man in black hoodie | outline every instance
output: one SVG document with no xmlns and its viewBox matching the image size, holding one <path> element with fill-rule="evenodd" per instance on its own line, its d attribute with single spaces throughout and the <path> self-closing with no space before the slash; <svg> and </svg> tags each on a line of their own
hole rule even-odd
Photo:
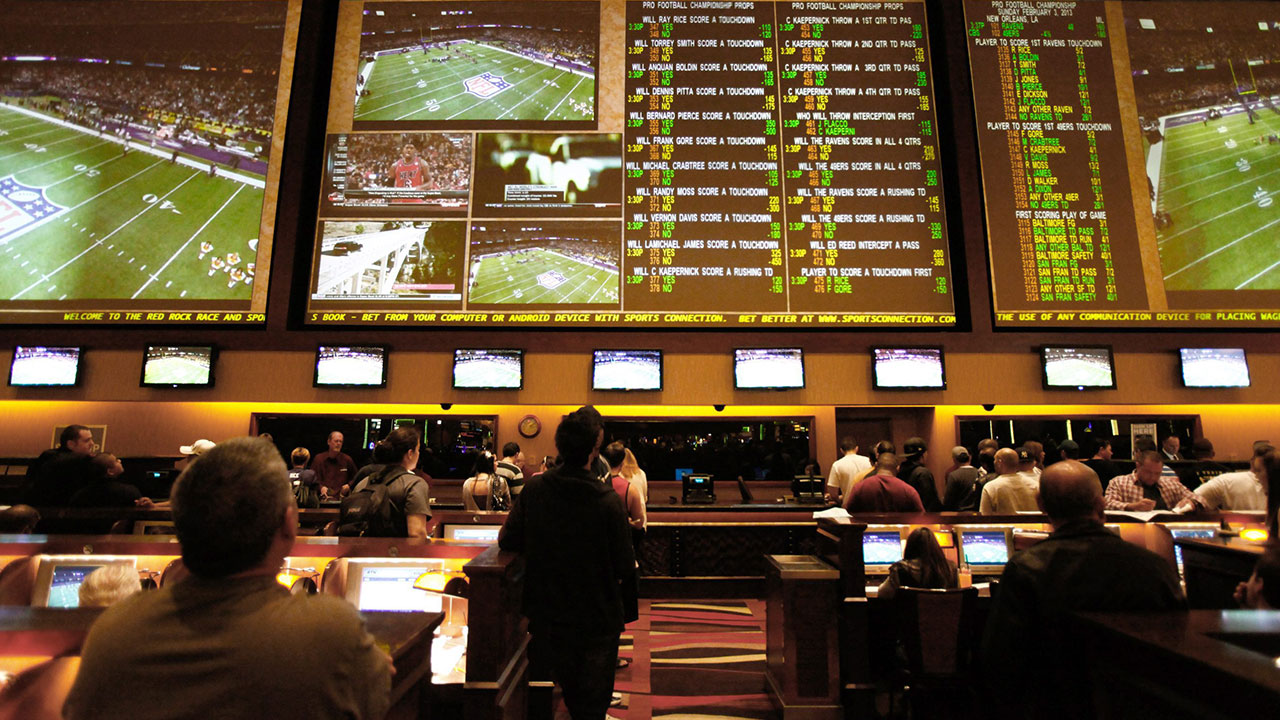
<svg viewBox="0 0 1280 720">
<path fill-rule="evenodd" d="M 611 700 L 620 637 L 624 623 L 624 578 L 636 572 L 626 511 L 619 496 L 609 484 L 600 482 L 592 470 L 604 436 L 600 414 L 588 405 L 568 415 L 556 430 L 555 444 L 564 462 L 525 483 L 498 538 L 501 549 L 524 554 L 527 566 L 524 593 L 524 612 L 530 621 L 532 664 L 548 668 L 561 690 L 573 720 L 604 719 Z"/>
<path fill-rule="evenodd" d="M 904 454 L 906 458 L 900 465 L 897 476 L 917 490 L 924 508 L 925 512 L 939 512 L 942 508 L 942 504 L 938 494 L 933 474 L 924 463 L 927 452 L 927 446 L 923 438 L 917 437 L 911 437 L 904 446 Z"/>
</svg>

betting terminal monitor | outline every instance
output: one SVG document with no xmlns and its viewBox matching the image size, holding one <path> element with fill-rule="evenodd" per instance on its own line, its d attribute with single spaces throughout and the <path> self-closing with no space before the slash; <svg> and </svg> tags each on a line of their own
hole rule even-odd
<svg viewBox="0 0 1280 720">
<path fill-rule="evenodd" d="M 66 608 L 79 608 L 79 589 L 87 576 L 99 568 L 112 565 L 124 565 L 132 569 L 137 567 L 137 556 L 83 555 L 45 555 L 39 557 L 31 605 L 35 607 Z"/>
<path fill-rule="evenodd" d="M 716 498 L 713 488 L 713 480 L 711 475 L 701 474 L 687 474 L 682 477 L 682 503 L 687 504 L 715 504 Z"/>
<path fill-rule="evenodd" d="M 79 377 L 81 347 L 35 347 L 17 346 L 14 351 L 8 384 L 15 387 L 66 387 L 78 385 Z"/>
<path fill-rule="evenodd" d="M 735 389 L 758 389 L 771 390 L 802 389 L 805 385 L 803 354 L 801 348 L 749 348 L 734 350 L 734 369 Z"/>
<path fill-rule="evenodd" d="M 1174 539 L 1188 538 L 1213 539 L 1217 537 L 1218 529 L 1217 524 L 1207 524 L 1203 525 L 1166 525 Z M 1183 560 L 1181 548 L 1175 542 L 1174 547 L 1175 561 L 1180 573 L 1183 567 Z"/>
<path fill-rule="evenodd" d="M 1184 388 L 1233 388 L 1250 386 L 1249 370 L 1244 349 L 1238 348 L 1180 348 L 1181 377 Z"/>
<path fill-rule="evenodd" d="M 443 538 L 447 540 L 492 544 L 497 542 L 502 525 L 494 525 L 446 524 L 443 529 Z"/>
<path fill-rule="evenodd" d="M 144 354 L 140 386 L 169 388 L 188 387 L 212 387 L 214 383 L 213 369 L 217 350 L 212 346 L 182 346 L 148 345 Z"/>
<path fill-rule="evenodd" d="M 327 346 L 321 345 L 317 351 L 313 386 L 320 387 L 351 387 L 380 388 L 386 386 L 387 376 L 387 348 L 379 346 Z"/>
<path fill-rule="evenodd" d="M 1116 385 L 1112 350 L 1110 346 L 1080 346 L 1076 347 L 1044 346 L 1040 348 L 1043 386 L 1045 390 L 1064 389 L 1115 389 Z"/>
<path fill-rule="evenodd" d="M 891 566 L 902 559 L 905 544 L 902 536 L 903 532 L 902 528 L 888 528 L 869 526 L 863 534 L 863 550 L 864 572 L 868 574 L 887 574 Z"/>
<path fill-rule="evenodd" d="M 593 350 L 592 389 L 602 391 L 657 391 L 662 389 L 663 356 L 661 350 Z"/>
<path fill-rule="evenodd" d="M 970 529 L 962 528 L 956 530 L 959 546 L 958 555 L 964 564 L 968 565 L 973 575 L 997 575 L 1001 573 L 1010 556 L 1013 545 L 1011 528 L 980 528 Z"/>
<path fill-rule="evenodd" d="M 443 605 L 441 596 L 416 588 L 415 583 L 422 575 L 433 570 L 440 571 L 444 569 L 440 563 L 417 559 L 398 560 L 387 558 L 373 559 L 348 559 L 346 599 L 362 611 L 384 611 L 407 612 L 440 611 Z"/>
<path fill-rule="evenodd" d="M 453 372 L 453 388 L 489 390 L 504 389 L 521 389 L 523 384 L 523 350 L 515 349 L 456 349 L 455 354 Z"/>
<path fill-rule="evenodd" d="M 875 389 L 946 389 L 944 366 L 943 348 L 937 347 L 896 348 L 879 347 L 872 350 L 873 370 L 873 385 Z"/>
</svg>

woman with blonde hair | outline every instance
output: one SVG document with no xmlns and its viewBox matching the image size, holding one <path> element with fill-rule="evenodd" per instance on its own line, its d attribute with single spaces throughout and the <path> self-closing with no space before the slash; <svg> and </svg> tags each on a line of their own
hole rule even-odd
<svg viewBox="0 0 1280 720">
<path fill-rule="evenodd" d="M 620 474 L 627 479 L 631 486 L 639 491 L 642 501 L 647 503 L 648 495 L 647 477 L 644 471 L 639 466 L 635 456 L 629 448 L 625 447 L 623 448 L 625 456 L 621 467 Z"/>
</svg>

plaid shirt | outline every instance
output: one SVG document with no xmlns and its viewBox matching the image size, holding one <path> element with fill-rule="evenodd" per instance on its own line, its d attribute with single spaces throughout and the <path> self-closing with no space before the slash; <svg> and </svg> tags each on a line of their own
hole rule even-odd
<svg viewBox="0 0 1280 720">
<path fill-rule="evenodd" d="M 1107 510 L 1123 510 L 1125 505 L 1144 500 L 1144 485 L 1137 479 L 1136 472 L 1113 478 L 1108 485 L 1105 496 L 1105 505 Z M 1197 501 L 1197 496 L 1180 482 L 1176 476 L 1162 474 L 1157 482 L 1160 494 L 1168 508 L 1172 510 L 1181 500 L 1189 498 L 1193 502 Z"/>
</svg>

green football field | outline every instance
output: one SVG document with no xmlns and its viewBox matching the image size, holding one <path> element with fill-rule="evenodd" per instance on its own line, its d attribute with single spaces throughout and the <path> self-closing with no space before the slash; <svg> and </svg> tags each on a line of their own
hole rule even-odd
<svg viewBox="0 0 1280 720">
<path fill-rule="evenodd" d="M 254 261 L 264 190 L 226 177 L 209 178 L 207 171 L 177 164 L 135 148 L 123 156 L 120 142 L 63 126 L 0 104 L 0 259 L 7 271 L 0 276 L 0 299 L 35 301 L 120 298 L 206 300 L 249 300 L 250 282 L 232 282 L 228 268 L 210 274 L 212 258 L 237 254 L 241 271 Z M 205 241 L 214 248 L 200 257 Z"/>
<path fill-rule="evenodd" d="M 619 273 L 594 267 L 551 250 L 535 248 L 512 255 L 492 255 L 473 258 L 469 296 L 469 304 L 617 304 Z"/>
<path fill-rule="evenodd" d="M 1077 359 L 1067 358 L 1048 361 L 1046 368 L 1046 373 L 1052 385 L 1057 386 L 1106 387 L 1112 385 L 1112 375 L 1110 370 L 1097 364 Z"/>
<path fill-rule="evenodd" d="M 1166 129 L 1158 190 L 1158 210 L 1169 213 L 1171 224 L 1157 232 L 1166 289 L 1173 291 L 1253 289 L 1280 289 L 1280 258 L 1275 253 L 1280 228 L 1280 143 L 1258 142 L 1260 136 L 1280 134 L 1280 115 L 1263 108 L 1252 126 L 1244 113 L 1209 121 L 1207 125 L 1197 122 Z"/>
<path fill-rule="evenodd" d="M 167 384 L 195 384 L 207 382 L 210 368 L 207 364 L 178 356 L 157 358 L 147 364 L 144 381 L 148 383 Z"/>
<path fill-rule="evenodd" d="M 360 96 L 355 106 L 354 121 L 454 121 L 458 120 L 567 121 L 594 121 L 595 79 L 483 44 L 459 43 L 443 48 L 381 56 L 374 61 L 365 87 L 370 94 Z M 432 58 L 452 57 L 447 62 L 437 63 Z M 462 55 L 452 55 L 455 47 Z"/>
</svg>

